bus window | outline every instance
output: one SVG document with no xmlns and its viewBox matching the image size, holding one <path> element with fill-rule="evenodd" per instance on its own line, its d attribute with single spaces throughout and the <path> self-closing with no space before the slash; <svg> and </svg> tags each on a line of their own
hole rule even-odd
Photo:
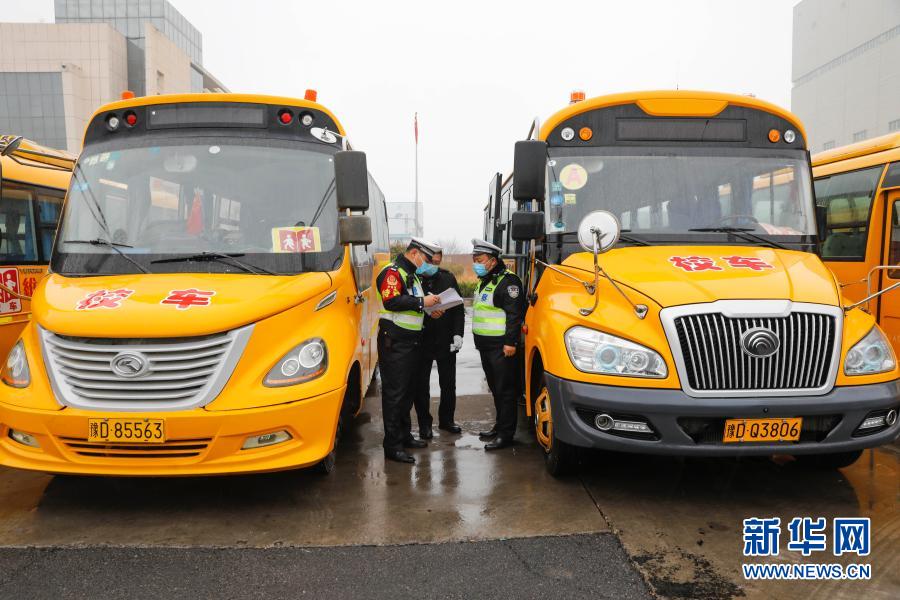
<svg viewBox="0 0 900 600">
<path fill-rule="evenodd" d="M 891 213 L 890 247 L 889 256 L 889 265 L 895 265 L 900 264 L 900 202 L 894 201 Z M 887 275 L 892 279 L 900 279 L 900 270 L 890 270 Z"/>
<path fill-rule="evenodd" d="M 880 166 L 845 173 L 819 179 L 815 181 L 816 202 L 827 207 L 827 234 L 822 249 L 822 258 L 826 260 L 839 260 L 862 261 L 865 257 L 870 207 L 884 166 Z"/>
<path fill-rule="evenodd" d="M 34 262 L 38 261 L 34 223 L 34 219 L 32 202 L 34 197 L 34 188 L 18 184 L 4 183 L 0 195 L 0 255 L 4 264 L 13 264 L 23 262 Z"/>
<path fill-rule="evenodd" d="M 60 190 L 55 190 L 36 188 L 37 229 L 40 242 L 39 252 L 42 260 L 48 261 L 51 253 L 59 217 L 65 193 Z"/>
</svg>

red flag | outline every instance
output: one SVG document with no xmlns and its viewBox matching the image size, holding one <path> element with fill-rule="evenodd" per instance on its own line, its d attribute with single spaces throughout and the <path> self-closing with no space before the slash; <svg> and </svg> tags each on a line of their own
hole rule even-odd
<svg viewBox="0 0 900 600">
<path fill-rule="evenodd" d="M 199 234 L 203 231 L 202 208 L 202 204 L 199 192 L 196 192 L 192 203 L 191 210 L 187 223 L 186 229 L 188 233 L 195 235 Z"/>
<path fill-rule="evenodd" d="M 417 145 L 418 143 L 418 126 L 417 113 L 415 113 L 414 122 L 415 142 Z"/>
</svg>

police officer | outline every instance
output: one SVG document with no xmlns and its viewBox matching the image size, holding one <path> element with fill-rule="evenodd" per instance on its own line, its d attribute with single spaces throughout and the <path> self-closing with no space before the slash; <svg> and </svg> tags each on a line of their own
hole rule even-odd
<svg viewBox="0 0 900 600">
<path fill-rule="evenodd" d="M 420 356 L 425 308 L 439 304 L 438 296 L 425 295 L 419 276 L 427 268 L 439 246 L 418 238 L 413 238 L 406 251 L 378 274 L 376 284 L 381 304 L 377 345 L 382 386 L 382 405 L 384 424 L 383 446 L 386 459 L 406 463 L 414 463 L 415 459 L 404 448 L 424 448 L 428 443 L 412 438 L 410 412 L 412 408 L 417 371 L 421 364 Z"/>
<path fill-rule="evenodd" d="M 461 432 L 461 427 L 455 423 L 456 387 L 456 353 L 461 349 L 463 342 L 465 311 L 463 305 L 446 309 L 440 318 L 426 318 L 424 324 L 422 364 L 418 374 L 418 385 L 414 401 L 418 422 L 420 440 L 433 439 L 433 420 L 430 410 L 430 377 L 433 363 L 437 362 L 440 390 L 440 402 L 438 410 L 438 428 L 449 433 L 457 434 Z M 422 281 L 425 292 L 437 295 L 452 288 L 459 294 L 460 290 L 455 276 L 448 270 L 439 268 L 443 256 L 442 252 L 437 252 L 423 274 Z"/>
<path fill-rule="evenodd" d="M 519 369 L 515 355 L 520 338 L 526 307 L 522 282 L 516 274 L 508 270 L 500 258 L 501 249 L 488 241 L 473 239 L 473 269 L 480 280 L 475 296 L 473 307 L 473 331 L 476 347 L 480 352 L 482 364 L 489 388 L 493 396 L 496 412 L 496 421 L 493 429 L 479 433 L 481 438 L 492 439 L 485 446 L 485 450 L 494 450 L 504 448 L 512 444 L 517 424 L 517 405 Z"/>
</svg>

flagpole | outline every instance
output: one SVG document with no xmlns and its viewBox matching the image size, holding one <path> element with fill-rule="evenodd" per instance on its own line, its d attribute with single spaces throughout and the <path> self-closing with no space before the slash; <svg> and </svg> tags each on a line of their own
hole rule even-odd
<svg viewBox="0 0 900 600">
<path fill-rule="evenodd" d="M 414 117 L 415 141 L 415 215 L 414 234 L 417 236 L 421 235 L 419 231 L 419 225 L 420 221 L 419 210 L 418 181 L 418 128 L 417 111 Z"/>
</svg>

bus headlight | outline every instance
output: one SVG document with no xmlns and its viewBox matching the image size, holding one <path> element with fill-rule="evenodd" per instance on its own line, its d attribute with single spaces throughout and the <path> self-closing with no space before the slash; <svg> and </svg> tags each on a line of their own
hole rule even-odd
<svg viewBox="0 0 900 600">
<path fill-rule="evenodd" d="M 575 367 L 583 372 L 642 377 L 663 378 L 667 376 L 667 368 L 664 360 L 658 353 L 651 349 L 621 338 L 576 325 L 565 333 L 565 343 L 570 359 Z"/>
<path fill-rule="evenodd" d="M 12 387 L 20 388 L 24 388 L 30 385 L 30 371 L 22 340 L 19 340 L 9 353 L 2 369 L 2 375 L 0 375 L 4 383 Z"/>
<path fill-rule="evenodd" d="M 848 351 L 844 363 L 844 373 L 849 376 L 881 373 L 892 370 L 895 366 L 895 359 L 891 347 L 882 333 L 876 326 L 871 331 Z"/>
<path fill-rule="evenodd" d="M 310 338 L 294 348 L 279 360 L 266 376 L 263 382 L 266 387 L 277 387 L 293 385 L 313 380 L 326 372 L 328 363 L 327 348 L 324 340 L 320 338 Z"/>
</svg>

